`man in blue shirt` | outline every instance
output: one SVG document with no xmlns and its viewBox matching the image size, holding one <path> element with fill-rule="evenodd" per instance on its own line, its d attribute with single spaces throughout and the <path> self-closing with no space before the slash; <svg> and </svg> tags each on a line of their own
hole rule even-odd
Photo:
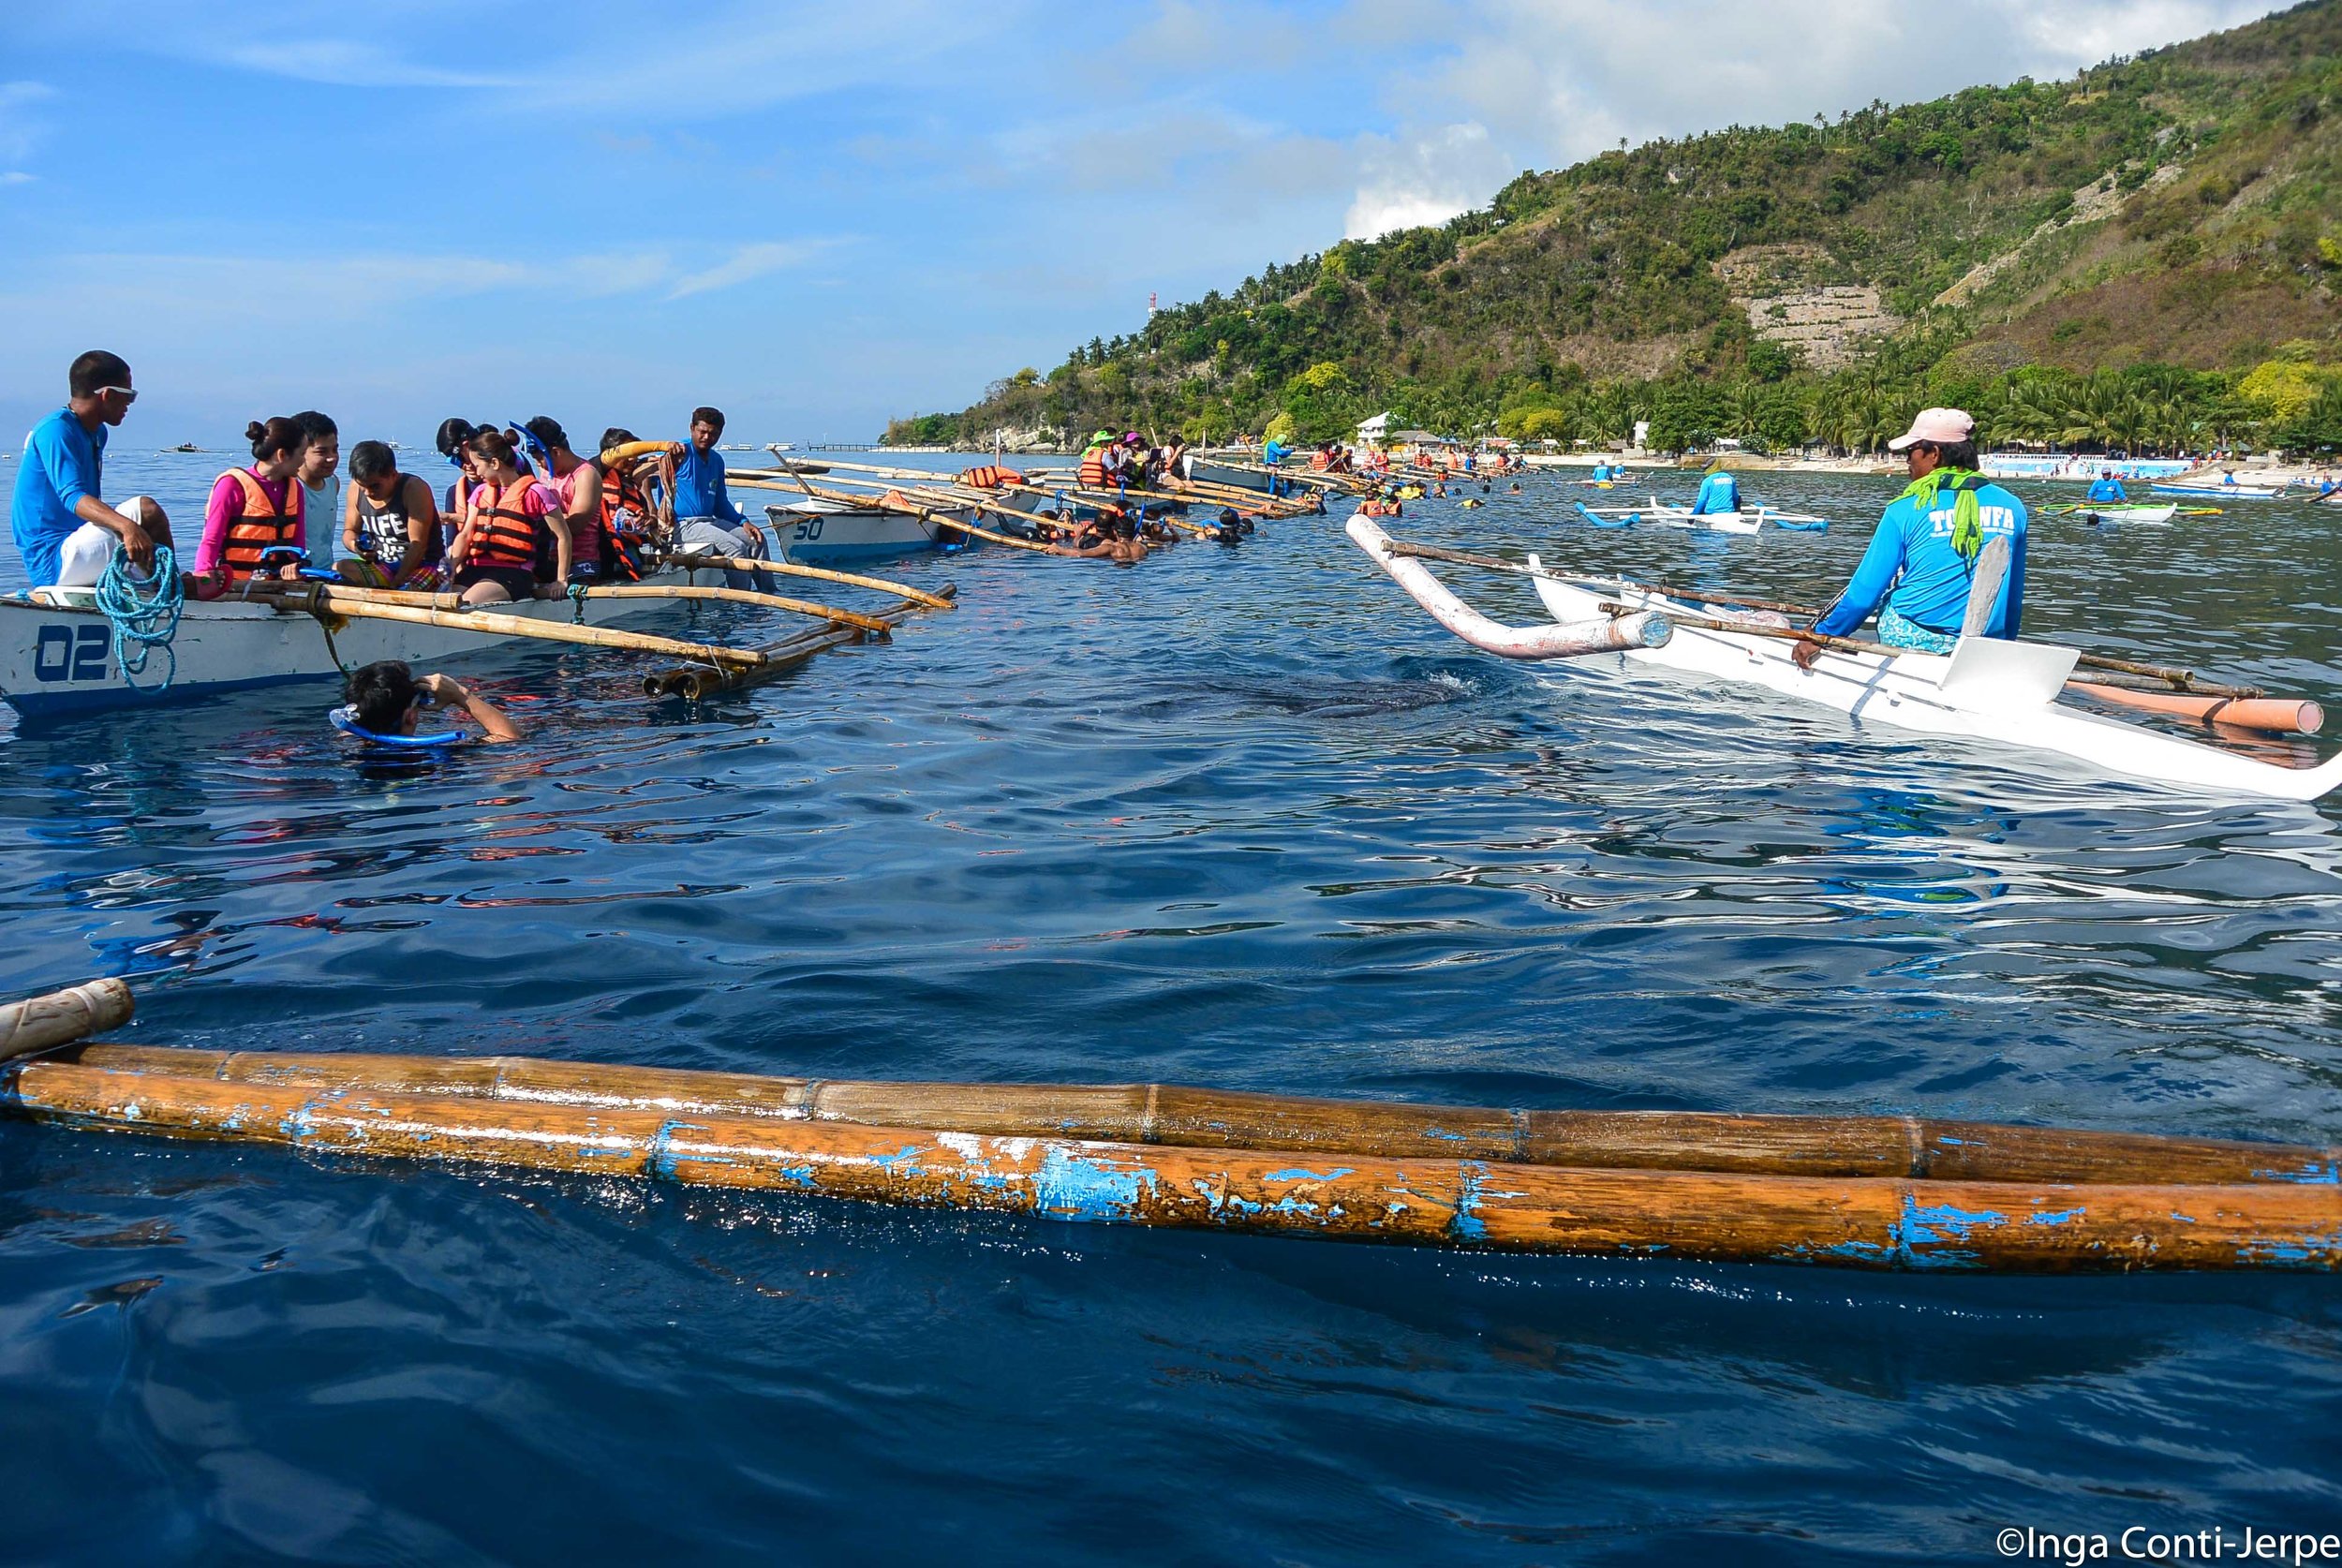
<svg viewBox="0 0 2342 1568">
<path fill-rule="evenodd" d="M 1704 516 L 1721 513 L 1737 513 L 1741 508 L 1736 476 L 1727 469 L 1716 468 L 1704 477 L 1691 510 L 1693 516 Z"/>
<path fill-rule="evenodd" d="M 2125 502 L 2127 498 L 2125 486 L 2112 468 L 2103 469 L 2100 478 L 2093 482 L 2085 497 L 2087 502 Z"/>
<path fill-rule="evenodd" d="M 112 353 L 96 349 L 77 357 L 68 371 L 69 402 L 30 431 L 12 493 L 11 529 L 33 587 L 96 585 L 117 548 L 141 571 L 152 567 L 156 546 L 172 543 L 166 516 L 151 496 L 134 497 L 118 510 L 100 499 L 103 458 L 109 428 L 122 423 L 136 394 L 126 362 Z"/>
<path fill-rule="evenodd" d="M 1906 457 L 1911 483 L 1887 509 L 1849 584 L 1812 629 L 1818 635 L 1845 637 L 1876 612 L 1879 640 L 1887 645 L 1949 654 L 1963 624 L 1976 562 L 1985 540 L 1997 535 L 2008 540 L 2009 562 L 1984 634 L 2012 641 L 2019 636 L 2025 566 L 2027 513 L 2017 496 L 1979 474 L 1973 419 L 1964 411 L 1948 408 L 1922 409 L 1907 433 L 1888 445 Z M 1822 648 L 1812 640 L 1800 640 L 1791 652 L 1799 667 L 1810 669 Z"/>
<path fill-rule="evenodd" d="M 712 407 L 700 407 L 691 414 L 690 441 L 675 454 L 674 509 L 678 550 L 739 557 L 770 558 L 764 533 L 747 519 L 728 496 L 725 463 L 715 448 L 725 425 L 724 414 Z M 772 573 L 726 569 L 725 575 L 728 585 L 771 593 L 777 587 Z"/>
</svg>

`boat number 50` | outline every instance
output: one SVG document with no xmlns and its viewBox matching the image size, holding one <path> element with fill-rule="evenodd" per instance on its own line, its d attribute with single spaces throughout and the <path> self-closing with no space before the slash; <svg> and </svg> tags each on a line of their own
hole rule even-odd
<svg viewBox="0 0 2342 1568">
<path fill-rule="evenodd" d="M 92 681 L 106 679 L 111 637 L 108 627 L 102 624 L 59 625 L 43 625 L 37 631 L 33 671 L 36 680 L 44 683 Z"/>
<path fill-rule="evenodd" d="M 818 540 L 822 534 L 824 520 L 815 516 L 800 522 L 795 527 L 792 536 L 793 540 L 798 541 Z"/>
</svg>

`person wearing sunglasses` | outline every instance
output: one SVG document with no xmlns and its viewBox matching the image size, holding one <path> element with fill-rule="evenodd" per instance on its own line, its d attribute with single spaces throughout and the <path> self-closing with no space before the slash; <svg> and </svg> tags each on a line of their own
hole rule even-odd
<svg viewBox="0 0 2342 1568">
<path fill-rule="evenodd" d="M 68 370 L 68 403 L 47 417 L 28 436 L 12 494 L 11 529 L 33 587 L 94 586 L 118 550 L 141 572 L 152 570 L 156 547 L 173 544 L 167 517 L 154 498 L 141 495 L 113 507 L 101 499 L 103 456 L 110 428 L 120 425 L 137 395 L 126 362 L 111 352 L 94 350 L 77 357 Z"/>
</svg>

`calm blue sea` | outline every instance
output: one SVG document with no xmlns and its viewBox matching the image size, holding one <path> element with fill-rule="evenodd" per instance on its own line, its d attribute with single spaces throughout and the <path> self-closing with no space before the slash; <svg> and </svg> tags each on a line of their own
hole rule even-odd
<svg viewBox="0 0 2342 1568">
<path fill-rule="evenodd" d="M 1917 740 L 1749 693 L 1490 660 L 1447 639 L 1322 519 L 1272 524 L 1237 553 L 1197 542 L 1129 570 L 988 551 L 903 564 L 904 578 L 958 583 L 963 609 L 706 707 L 646 703 L 622 658 L 537 652 L 464 665 L 533 728 L 527 744 L 391 777 L 368 776 L 327 725 L 321 686 L 31 730 L 0 717 L 0 942 L 8 994 L 116 973 L 139 987 L 138 1040 L 210 1047 L 498 1053 L 837 1076 L 1047 1081 L 1155 1079 L 1304 1093 L 1542 1106 L 1931 1114 L 2172 1132 L 2342 1141 L 2342 838 L 2335 807 L 2201 802 L 2099 780 L 2028 755 Z M 2342 1531 L 2342 1282 L 2302 1278 L 1910 1279 L 1785 1268 L 1524 1259 L 1094 1227 L 303 1157 L 0 1124 L 0 1561 L 892 1561 L 1338 1564 L 2000 1561 L 1998 1531 Z M 2038 519 L 2027 626 L 2342 703 L 2342 508 L 2238 504 L 2225 516 L 2119 535 Z M 1822 594 L 1853 565 L 1890 481 L 1763 476 L 1752 489 L 1836 518 L 1831 533 L 1737 540 L 1583 529 L 1549 477 L 1473 512 L 1425 502 L 1400 531 L 1793 598 Z M 193 517 L 219 458 L 137 456 L 123 437 L 108 475 Z M 669 629 L 747 638 L 778 629 L 763 612 L 674 613 Z M 1534 619 L 1524 586 L 1448 574 L 1484 607 Z"/>
</svg>

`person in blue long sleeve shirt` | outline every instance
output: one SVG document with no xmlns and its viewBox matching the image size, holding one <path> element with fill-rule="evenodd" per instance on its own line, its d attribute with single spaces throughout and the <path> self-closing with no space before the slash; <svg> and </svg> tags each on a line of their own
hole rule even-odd
<svg viewBox="0 0 2342 1568">
<path fill-rule="evenodd" d="M 724 459 L 715 449 L 726 423 L 722 412 L 705 406 L 692 412 L 689 443 L 675 452 L 674 481 L 674 512 L 678 550 L 739 557 L 769 558 L 764 533 L 746 518 L 728 495 Z M 725 577 L 729 586 L 770 593 L 776 588 L 772 573 L 726 569 Z"/>
<path fill-rule="evenodd" d="M 2095 503 L 2122 502 L 2128 500 L 2125 486 L 2112 468 L 2102 470 L 2101 476 L 2091 486 L 2084 500 Z"/>
<path fill-rule="evenodd" d="M 1976 562 L 1983 543 L 1996 535 L 2008 540 L 2008 567 L 1983 634 L 2010 641 L 2019 637 L 2026 555 L 2027 513 L 2018 497 L 1978 473 L 1973 420 L 1960 409 L 1930 408 L 1918 415 L 1910 431 L 1888 445 L 1906 457 L 1912 485 L 1887 508 L 1848 585 L 1811 629 L 1819 636 L 1845 637 L 1875 613 L 1882 643 L 1939 654 L 1952 651 L 1964 617 Z M 1818 643 L 1801 639 L 1791 651 L 1800 668 L 1810 668 L 1821 650 Z"/>
<path fill-rule="evenodd" d="M 1705 475 L 1691 509 L 1693 516 L 1705 516 L 1722 513 L 1737 513 L 1741 508 L 1736 476 L 1727 469 L 1717 468 Z"/>
</svg>

